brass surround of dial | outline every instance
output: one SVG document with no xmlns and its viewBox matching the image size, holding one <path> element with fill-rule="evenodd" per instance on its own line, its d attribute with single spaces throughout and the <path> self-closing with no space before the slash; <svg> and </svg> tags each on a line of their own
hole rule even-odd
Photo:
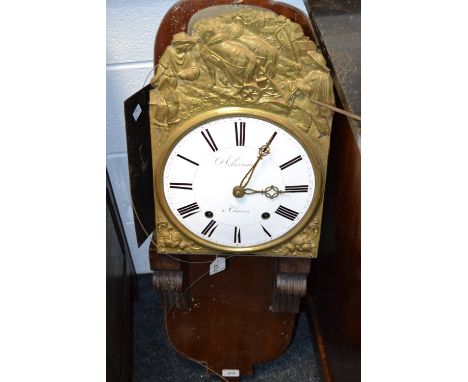
<svg viewBox="0 0 468 382">
<path fill-rule="evenodd" d="M 171 133 L 162 148 L 157 158 L 156 173 L 154 181 L 157 199 L 164 213 L 172 224 L 182 233 L 195 242 L 218 251 L 229 253 L 249 253 L 260 252 L 273 247 L 280 245 L 300 232 L 315 216 L 318 210 L 323 194 L 323 171 L 321 163 L 316 151 L 298 127 L 286 119 L 271 113 L 262 110 L 240 107 L 226 107 L 212 110 L 202 113 L 184 122 Z M 309 157 L 313 166 L 315 178 L 315 187 L 312 201 L 307 211 L 301 220 L 289 231 L 283 235 L 267 243 L 249 247 L 233 247 L 216 244 L 202 238 L 194 234 L 182 224 L 179 221 L 170 208 L 165 197 L 164 188 L 164 171 L 167 160 L 174 146 L 188 133 L 202 124 L 217 119 L 235 116 L 242 116 L 261 119 L 276 125 L 285 130 L 297 139 Z"/>
</svg>

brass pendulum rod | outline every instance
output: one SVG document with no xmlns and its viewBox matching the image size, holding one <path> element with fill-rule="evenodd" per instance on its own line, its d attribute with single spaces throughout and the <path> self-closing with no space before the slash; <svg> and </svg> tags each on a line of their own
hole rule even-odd
<svg viewBox="0 0 468 382">
<path fill-rule="evenodd" d="M 310 100 L 310 102 L 312 102 L 323 107 L 330 109 L 336 112 L 347 116 L 356 120 L 361 121 L 361 117 L 357 115 L 344 110 L 336 107 L 332 105 L 319 101 L 315 100 Z"/>
</svg>

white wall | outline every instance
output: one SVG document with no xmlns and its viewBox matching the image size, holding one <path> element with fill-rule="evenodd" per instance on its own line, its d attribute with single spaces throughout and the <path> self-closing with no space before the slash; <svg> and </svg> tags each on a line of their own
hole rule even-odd
<svg viewBox="0 0 468 382">
<path fill-rule="evenodd" d="M 128 171 L 123 104 L 126 99 L 143 87 L 146 76 L 151 72 L 153 65 L 152 59 L 154 42 L 158 26 L 164 15 L 177 1 L 173 0 L 107 0 L 107 63 L 106 67 L 107 81 L 107 119 L 106 123 L 107 135 L 107 146 L 106 150 L 107 166 L 121 216 L 126 232 L 137 273 L 145 273 L 150 272 L 148 257 L 149 239 L 141 247 L 137 248 L 132 211 Z M 281 2 L 291 4 L 306 13 L 306 9 L 302 0 L 284 0 Z"/>
</svg>

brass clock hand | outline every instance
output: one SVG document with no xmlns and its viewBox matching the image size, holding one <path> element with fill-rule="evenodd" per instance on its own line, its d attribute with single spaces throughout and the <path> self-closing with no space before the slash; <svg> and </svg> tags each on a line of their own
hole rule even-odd
<svg viewBox="0 0 468 382">
<path fill-rule="evenodd" d="M 271 185 L 262 190 L 256 190 L 248 188 L 245 188 L 244 191 L 247 195 L 259 193 L 264 195 L 268 198 L 273 199 L 277 197 L 281 194 L 287 192 L 287 191 L 280 190 L 279 188 L 273 185 Z"/>
<path fill-rule="evenodd" d="M 244 196 L 245 192 L 245 188 L 248 184 L 257 166 L 261 159 L 266 156 L 270 153 L 270 145 L 277 133 L 276 131 L 270 138 L 268 142 L 264 145 L 259 148 L 258 152 L 258 156 L 256 161 L 254 164 L 245 175 L 243 179 L 241 180 L 240 185 L 233 188 L 233 194 L 236 198 L 240 198 Z"/>
</svg>

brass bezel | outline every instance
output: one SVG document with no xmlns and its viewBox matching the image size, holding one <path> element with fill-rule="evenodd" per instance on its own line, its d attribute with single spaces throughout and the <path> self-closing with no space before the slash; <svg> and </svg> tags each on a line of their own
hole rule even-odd
<svg viewBox="0 0 468 382">
<path fill-rule="evenodd" d="M 155 181 L 156 197 L 164 213 L 172 224 L 181 232 L 195 242 L 210 248 L 226 253 L 245 253 L 260 252 L 278 246 L 299 233 L 315 216 L 319 209 L 323 195 L 323 170 L 319 157 L 311 143 L 300 130 L 300 129 L 287 119 L 265 111 L 251 108 L 237 107 L 224 107 L 205 112 L 185 121 L 172 132 L 168 137 L 157 158 Z M 315 175 L 315 188 L 313 198 L 310 206 L 303 218 L 287 233 L 269 242 L 254 246 L 240 248 L 227 246 L 216 244 L 201 238 L 194 234 L 182 224 L 172 212 L 167 202 L 164 194 L 163 177 L 165 165 L 173 147 L 189 132 L 202 124 L 213 120 L 233 116 L 246 116 L 261 119 L 277 125 L 290 133 L 297 139 L 304 149 L 311 160 Z"/>
</svg>

